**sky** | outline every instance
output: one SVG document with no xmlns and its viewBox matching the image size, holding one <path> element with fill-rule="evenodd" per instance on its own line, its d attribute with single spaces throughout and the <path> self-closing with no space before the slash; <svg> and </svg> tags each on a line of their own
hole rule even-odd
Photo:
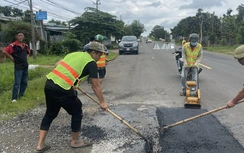
<svg viewBox="0 0 244 153">
<path fill-rule="evenodd" d="M 244 5 L 244 0 L 183 0 L 185 1 L 179 0 L 33 0 L 33 11 L 39 11 L 37 10 L 47 11 L 48 18 L 45 22 L 52 19 L 64 21 L 67 21 L 79 16 L 84 12 L 86 7 L 96 7 L 95 3 L 98 2 L 98 9 L 102 11 L 107 12 L 115 16 L 119 19 L 123 20 L 127 24 L 131 24 L 135 20 L 139 20 L 145 27 L 146 31 L 141 35 L 147 36 L 151 31 L 154 26 L 159 25 L 164 27 L 168 31 L 179 23 L 181 19 L 191 16 L 195 16 L 197 12 L 198 8 L 202 8 L 204 12 L 214 13 L 221 18 L 226 13 L 229 8 L 233 10 L 232 14 L 237 14 L 236 8 L 243 3 Z M 7 6 L 18 7 L 19 9 L 26 10 L 28 7 L 28 1 L 23 2 L 23 0 L 0 0 L 0 6 Z"/>
</svg>

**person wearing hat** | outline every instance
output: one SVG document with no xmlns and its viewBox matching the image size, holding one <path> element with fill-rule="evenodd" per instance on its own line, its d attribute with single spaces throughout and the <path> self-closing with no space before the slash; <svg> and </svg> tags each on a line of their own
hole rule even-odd
<svg viewBox="0 0 244 153">
<path fill-rule="evenodd" d="M 189 42 L 185 43 L 182 48 L 182 53 L 183 67 L 182 71 L 181 76 L 182 89 L 180 93 L 181 96 L 185 96 L 186 94 L 186 78 L 189 71 L 193 72 L 192 73 L 192 80 L 197 82 L 198 77 L 197 79 L 198 68 L 201 60 L 203 56 L 202 46 L 199 42 L 198 44 L 199 36 L 199 35 L 195 33 L 192 33 L 189 37 Z"/>
<path fill-rule="evenodd" d="M 226 107 L 229 108 L 234 107 L 238 102 L 244 98 L 244 88 L 242 88 L 239 92 L 233 99 L 228 102 L 227 101 Z M 237 47 L 234 53 L 234 58 L 238 60 L 238 62 L 242 65 L 244 65 L 244 45 L 239 45 L 241 46 Z"/>
<path fill-rule="evenodd" d="M 104 52 L 105 51 L 97 62 L 98 72 L 99 76 L 99 80 L 100 84 L 102 84 L 102 80 L 105 78 L 106 72 L 106 63 L 107 65 L 106 60 L 106 55 L 104 54 L 108 54 L 108 52 L 105 47 L 104 44 L 102 44 L 102 42 L 104 38 L 105 37 L 99 34 L 98 33 L 95 37 L 95 41 L 100 42 L 103 47 Z"/>
<path fill-rule="evenodd" d="M 92 145 L 92 143 L 83 140 L 79 140 L 79 133 L 81 128 L 82 114 L 82 103 L 77 96 L 77 92 L 75 89 L 79 84 L 81 79 L 88 75 L 91 77 L 92 88 L 100 103 L 100 107 L 105 110 L 108 108 L 107 103 L 105 102 L 101 87 L 99 81 L 97 74 L 97 67 L 96 63 L 104 51 L 101 44 L 96 42 L 91 42 L 88 47 L 87 52 L 75 52 L 68 54 L 61 60 L 57 63 L 55 68 L 47 75 L 47 79 L 44 90 L 45 94 L 46 102 L 46 111 L 41 123 L 40 128 L 39 140 L 37 145 L 36 152 L 43 152 L 51 148 L 45 142 L 46 136 L 52 122 L 57 116 L 62 106 L 65 111 L 72 116 L 71 121 L 72 136 L 71 147 L 76 148 L 84 147 Z"/>
</svg>

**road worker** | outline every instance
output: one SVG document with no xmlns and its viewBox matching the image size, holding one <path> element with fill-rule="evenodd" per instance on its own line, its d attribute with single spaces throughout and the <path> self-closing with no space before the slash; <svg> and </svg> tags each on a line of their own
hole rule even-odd
<svg viewBox="0 0 244 153">
<path fill-rule="evenodd" d="M 81 79 L 88 75 L 91 77 L 92 88 L 100 103 L 100 107 L 105 110 L 106 110 L 108 106 L 104 99 L 101 87 L 99 81 L 97 73 L 97 67 L 96 63 L 100 58 L 104 51 L 101 44 L 96 42 L 91 42 L 86 52 L 75 52 L 68 54 L 61 60 L 55 65 L 57 65 L 55 69 L 47 75 L 47 79 L 44 90 L 46 99 L 46 112 L 41 122 L 39 139 L 37 147 L 35 152 L 43 152 L 51 147 L 45 143 L 46 136 L 52 122 L 57 116 L 59 112 L 61 107 L 65 110 L 72 116 L 71 121 L 72 136 L 71 145 L 72 148 L 79 148 L 89 146 L 93 144 L 83 140 L 79 140 L 79 133 L 81 128 L 82 114 L 82 102 L 78 99 L 77 94 L 75 87 L 78 86 Z"/>
<path fill-rule="evenodd" d="M 228 107 L 226 108 L 230 108 L 235 106 L 238 102 L 244 98 L 244 86 L 233 99 L 228 102 L 226 106 Z M 235 50 L 234 54 L 234 58 L 238 60 L 238 62 L 242 65 L 244 65 L 244 45 L 242 45 L 238 47 Z"/>
<path fill-rule="evenodd" d="M 186 95 L 185 90 L 186 92 L 186 78 L 189 70 L 190 71 L 192 72 L 192 81 L 198 81 L 197 78 L 198 68 L 203 55 L 202 46 L 199 42 L 198 44 L 199 36 L 199 35 L 195 33 L 192 33 L 189 38 L 189 42 L 185 43 L 185 44 L 182 48 L 182 53 L 183 67 L 181 75 L 182 90 L 180 93 L 181 96 L 185 96 Z"/>
<path fill-rule="evenodd" d="M 95 41 L 96 41 L 102 44 L 104 51 L 105 51 L 97 62 L 98 71 L 99 79 L 100 84 L 102 84 L 102 80 L 105 78 L 106 72 L 106 55 L 104 54 L 108 54 L 108 50 L 106 50 L 106 48 L 102 42 L 104 38 L 105 37 L 99 34 L 98 33 L 95 37 Z"/>
</svg>

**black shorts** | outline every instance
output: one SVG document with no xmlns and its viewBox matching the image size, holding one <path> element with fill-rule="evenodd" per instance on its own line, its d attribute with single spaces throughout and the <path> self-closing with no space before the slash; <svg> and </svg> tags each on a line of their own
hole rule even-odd
<svg viewBox="0 0 244 153">
<path fill-rule="evenodd" d="M 101 68 L 103 69 L 98 69 L 98 78 L 103 79 L 105 77 L 106 73 L 106 68 Z"/>
</svg>

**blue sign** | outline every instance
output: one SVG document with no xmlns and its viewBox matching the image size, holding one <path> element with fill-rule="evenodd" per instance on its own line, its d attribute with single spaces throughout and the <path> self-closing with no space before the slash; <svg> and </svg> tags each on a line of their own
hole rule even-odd
<svg viewBox="0 0 244 153">
<path fill-rule="evenodd" d="M 45 11 L 38 11 L 40 12 L 36 12 L 36 20 L 47 20 L 47 12 Z"/>
</svg>

